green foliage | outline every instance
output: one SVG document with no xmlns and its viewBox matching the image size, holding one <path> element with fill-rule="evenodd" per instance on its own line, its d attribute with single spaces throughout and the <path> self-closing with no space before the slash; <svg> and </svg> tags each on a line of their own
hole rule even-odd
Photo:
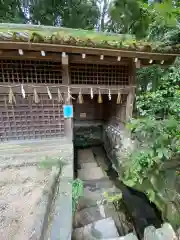
<svg viewBox="0 0 180 240">
<path fill-rule="evenodd" d="M 144 78 L 147 79 L 149 74 L 151 84 L 153 89 L 147 90 L 147 83 L 144 85 L 146 86 L 144 89 L 145 92 L 138 96 L 136 100 L 137 109 L 141 116 L 153 116 L 157 118 L 163 119 L 170 115 L 174 115 L 175 117 L 179 117 L 180 113 L 180 88 L 179 90 L 180 82 L 180 69 L 177 64 L 164 71 L 155 68 L 151 68 L 149 73 L 148 69 L 143 69 L 139 76 L 139 81 L 144 87 L 143 80 Z M 157 82 L 159 75 L 161 75 L 160 79 Z M 152 90 L 155 89 L 155 91 Z"/>
<path fill-rule="evenodd" d="M 132 133 L 132 135 L 138 142 L 138 148 L 131 154 L 130 159 L 131 164 L 127 166 L 124 178 L 126 183 L 131 186 L 142 183 L 147 178 L 155 171 L 159 172 L 165 162 L 169 161 L 173 158 L 180 155 L 180 98 L 180 74 L 179 61 L 172 66 L 163 70 L 158 67 L 152 67 L 140 70 L 138 74 L 139 81 L 139 85 L 141 88 L 142 94 L 138 95 L 136 100 L 136 104 L 140 117 L 139 119 L 135 119 L 130 122 L 128 126 Z M 151 87 L 149 90 L 146 82 L 144 89 L 140 86 L 143 85 L 143 79 L 148 79 L 148 75 L 150 78 Z M 150 190 L 149 196 L 154 197 Z"/>
<path fill-rule="evenodd" d="M 61 168 L 65 163 L 65 161 L 64 163 L 62 157 L 58 157 L 54 158 L 47 156 L 46 156 L 42 158 L 40 163 L 39 166 L 40 168 L 45 169 L 50 169 L 54 166 L 59 167 Z"/>
<path fill-rule="evenodd" d="M 131 0 L 114 0 L 110 6 L 109 11 L 110 18 L 108 23 L 108 27 L 109 31 L 112 31 L 120 33 L 130 33 L 134 34 L 139 38 L 155 39 L 160 41 L 164 36 L 164 35 L 170 31 L 173 31 L 180 20 L 179 15 L 180 17 L 180 8 L 176 1 L 168 0 L 161 2 L 157 1 Z M 174 37 L 178 35 L 177 31 L 172 33 Z"/>
<path fill-rule="evenodd" d="M 78 203 L 79 198 L 82 196 L 83 196 L 83 182 L 79 179 L 75 179 L 72 184 L 72 208 L 73 214 L 75 213 Z"/>
<path fill-rule="evenodd" d="M 20 23 L 24 23 L 26 22 L 26 18 L 23 11 L 21 7 L 21 1 L 19 0 L 0 0 L 0 22 L 9 22 Z"/>
<path fill-rule="evenodd" d="M 122 198 L 122 193 L 117 194 L 113 195 L 115 194 L 111 195 L 113 194 L 106 192 L 104 192 L 104 195 L 103 193 L 105 199 L 107 203 L 112 203 L 119 202 Z"/>
<path fill-rule="evenodd" d="M 30 16 L 32 23 L 38 24 L 36 23 L 39 23 L 45 25 L 59 25 L 71 28 L 93 29 L 97 23 L 99 15 L 99 10 L 96 1 L 92 0 L 88 1 L 84 0 L 78 1 L 80 0 L 62 1 L 63 0 L 57 1 L 58 0 L 53 1 L 49 0 L 47 1 L 41 0 L 37 0 L 39 1 L 33 1 L 30 6 L 31 18 Z"/>
<path fill-rule="evenodd" d="M 180 153 L 180 131 L 179 120 L 172 118 L 165 119 L 160 121 L 152 118 L 146 118 L 142 119 L 132 120 L 129 127 L 133 133 L 133 135 L 139 142 L 139 148 L 133 152 L 130 158 L 131 165 L 127 168 L 125 174 L 124 178 L 127 184 L 132 186 L 136 184 L 140 184 L 154 171 L 158 172 L 159 170 L 166 161 L 170 161 L 174 157 Z"/>
<path fill-rule="evenodd" d="M 129 33 L 134 34 L 138 37 L 142 37 L 141 38 L 146 36 L 146 30 L 147 32 L 149 22 L 148 17 L 147 11 L 146 11 L 142 8 L 137 0 L 116 0 L 112 2 L 112 3 L 109 10 L 110 18 L 109 25 L 108 23 L 109 30 L 116 32 L 125 33 Z"/>
</svg>

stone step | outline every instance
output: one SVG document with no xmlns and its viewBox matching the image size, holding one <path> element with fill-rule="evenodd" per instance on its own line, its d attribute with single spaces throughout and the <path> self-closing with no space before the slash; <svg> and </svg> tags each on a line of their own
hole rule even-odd
<svg viewBox="0 0 180 240">
<path fill-rule="evenodd" d="M 131 222 L 127 220 L 125 213 L 121 210 L 117 212 L 113 203 L 107 203 L 109 204 L 105 204 L 104 207 L 105 216 L 108 217 L 112 217 L 114 221 L 118 231 L 120 235 L 120 236 L 124 236 L 128 234 L 129 232 L 133 232 L 134 230 L 134 228 Z"/>
<path fill-rule="evenodd" d="M 81 163 L 86 163 L 95 162 L 95 159 L 93 153 L 91 149 L 83 149 L 82 151 L 82 149 L 78 151 L 78 162 L 81 166 Z"/>
<path fill-rule="evenodd" d="M 109 204 L 101 205 L 97 205 L 91 206 L 87 208 L 82 209 L 79 211 L 77 211 L 74 217 L 74 222 L 73 224 L 74 228 L 79 228 L 96 221 L 106 218 L 112 217 L 119 232 L 121 236 L 123 236 L 133 231 L 133 225 L 128 222 L 127 222 L 125 214 L 123 212 L 117 213 L 115 208 L 112 206 L 115 206 L 111 203 L 107 203 Z"/>
<path fill-rule="evenodd" d="M 128 234 L 128 235 L 116 238 L 111 238 L 105 240 L 138 240 L 137 236 L 132 233 Z"/>
<path fill-rule="evenodd" d="M 96 206 L 92 206 L 87 208 L 85 208 L 81 210 L 76 212 L 74 218 L 73 224 L 74 228 L 79 228 L 99 220 L 101 220 L 105 218 L 104 212 L 101 212 L 102 207 L 104 210 L 104 206 L 102 204 L 100 208 L 97 204 Z"/>
<path fill-rule="evenodd" d="M 78 201 L 77 211 L 79 211 L 85 208 L 89 208 L 90 207 L 98 205 L 97 204 L 97 200 L 96 199 L 92 199 L 82 196 L 84 197 L 80 197 L 80 199 Z M 102 198 L 101 196 L 100 199 Z"/>
<path fill-rule="evenodd" d="M 115 238 L 119 237 L 115 224 L 112 218 L 106 218 L 87 225 L 85 227 L 79 228 L 74 229 L 73 233 L 72 234 L 72 240 L 82 240 L 86 239 L 87 240 L 104 239 Z"/>
<path fill-rule="evenodd" d="M 97 179 L 93 180 L 95 179 L 91 180 L 85 180 L 84 183 L 84 187 L 88 187 L 93 189 L 108 188 L 112 188 L 114 185 L 112 181 L 107 178 L 109 177 L 103 177 L 103 178 L 96 180 Z"/>
<path fill-rule="evenodd" d="M 114 186 L 111 188 L 105 188 L 95 189 L 95 190 L 91 188 L 87 187 L 84 188 L 84 197 L 95 201 L 99 201 L 104 199 L 104 194 L 105 192 L 109 194 L 107 195 L 114 196 L 117 194 L 121 193 L 121 191 L 115 187 Z"/>
<path fill-rule="evenodd" d="M 82 169 L 78 170 L 78 178 L 80 178 L 82 180 L 86 180 L 99 179 L 103 178 L 105 176 L 101 168 L 99 167 L 94 167 L 96 168 Z"/>
<path fill-rule="evenodd" d="M 101 147 L 92 147 L 93 154 L 96 156 L 100 156 L 104 158 L 106 158 L 106 154 L 103 148 Z"/>
<path fill-rule="evenodd" d="M 93 163 L 81 163 L 80 166 L 81 169 L 89 169 L 98 167 L 98 164 L 95 162 L 91 162 Z"/>
<path fill-rule="evenodd" d="M 108 164 L 106 162 L 104 157 L 100 156 L 96 156 L 95 158 L 99 166 L 105 171 L 109 170 L 108 169 Z"/>
</svg>

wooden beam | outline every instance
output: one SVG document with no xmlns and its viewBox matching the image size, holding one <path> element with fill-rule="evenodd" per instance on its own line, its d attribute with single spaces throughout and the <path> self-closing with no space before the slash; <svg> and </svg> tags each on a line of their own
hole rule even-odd
<svg viewBox="0 0 180 240">
<path fill-rule="evenodd" d="M 101 93 L 104 94 L 108 94 L 108 90 L 110 89 L 112 95 L 121 92 L 121 94 L 128 94 L 132 86 L 117 86 L 97 85 L 85 85 L 87 84 L 76 85 L 72 84 L 74 85 L 69 84 L 69 88 L 70 88 L 72 94 L 78 94 L 80 89 L 81 89 L 82 94 L 90 94 L 90 90 L 92 87 L 94 95 L 99 93 L 99 88 L 101 89 Z M 57 89 L 60 88 L 61 92 L 64 93 L 66 92 L 67 94 L 68 87 L 67 88 L 68 85 L 67 79 L 65 73 L 63 73 L 63 84 L 40 84 L 42 83 L 34 84 L 23 84 L 25 91 L 28 94 L 33 94 L 33 90 L 34 86 L 37 86 L 37 92 L 41 94 L 43 94 L 47 93 L 47 89 L 46 86 L 48 86 L 52 94 L 57 94 Z M 21 84 L 15 84 L 17 83 L 12 84 L 8 83 L 7 84 L 3 83 L 0 83 L 0 94 L 2 94 L 7 93 L 9 88 L 7 87 L 11 86 L 13 90 L 14 93 L 21 93 Z M 64 84 L 67 85 L 67 86 L 64 86 Z M 135 88 L 135 86 L 132 87 Z"/>
<path fill-rule="evenodd" d="M 2 53 L 0 55 L 0 59 L 6 59 L 23 60 L 28 60 L 26 59 L 34 60 L 38 60 L 47 61 L 52 60 L 56 62 L 61 62 L 61 54 L 59 53 L 47 52 L 45 56 L 42 56 L 40 51 L 30 51 L 26 50 L 23 55 L 19 55 L 18 51 L 16 50 L 4 50 L 6 51 L 1 51 Z"/>
<path fill-rule="evenodd" d="M 180 53 L 177 54 L 173 53 L 160 53 L 148 52 L 132 51 L 120 49 L 106 49 L 102 48 L 82 47 L 76 46 L 64 45 L 40 43 L 36 43 L 16 42 L 8 42 L 0 41 L 0 50 L 9 49 L 17 49 L 38 51 L 57 52 L 63 52 L 80 54 L 84 53 L 85 54 L 96 55 L 101 56 L 99 55 L 110 56 L 114 56 L 119 57 L 119 56 L 123 57 L 134 58 L 151 59 L 156 60 L 160 60 L 160 61 L 168 59 L 174 59 L 178 56 L 180 56 Z"/>
<path fill-rule="evenodd" d="M 85 59 L 81 59 L 83 58 L 79 55 L 70 55 L 69 58 L 69 62 L 72 63 L 89 64 L 93 64 L 110 65 L 121 65 L 126 66 L 130 64 L 131 63 L 131 59 L 127 58 L 120 59 L 122 60 L 118 62 L 116 57 L 112 57 L 106 56 L 104 60 L 100 60 L 99 57 L 100 56 L 93 56 L 87 55 Z"/>
</svg>

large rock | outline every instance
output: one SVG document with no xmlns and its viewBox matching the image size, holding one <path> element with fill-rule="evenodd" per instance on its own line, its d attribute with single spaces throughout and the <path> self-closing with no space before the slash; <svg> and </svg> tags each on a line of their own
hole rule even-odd
<svg viewBox="0 0 180 240">
<path fill-rule="evenodd" d="M 157 174 L 153 171 L 149 173 L 148 177 L 143 180 L 142 184 L 133 185 L 132 187 L 137 190 L 146 194 L 151 202 L 153 202 L 162 214 L 163 221 L 169 221 L 176 230 L 180 224 L 180 177 L 176 172 L 178 162 L 177 158 L 176 160 L 171 159 L 168 163 L 167 161 L 161 166 L 160 170 Z M 129 155 L 139 145 L 138 141 L 134 141 L 132 140 L 123 126 L 119 124 L 117 125 L 114 123 L 105 128 L 104 139 L 104 145 L 107 153 L 110 159 L 112 159 L 113 166 L 119 174 L 120 179 L 126 183 L 126 184 L 130 184 L 130 181 L 124 181 L 124 173 L 127 169 L 131 167 L 131 163 Z"/>
<path fill-rule="evenodd" d="M 129 159 L 129 154 L 134 150 L 136 146 L 135 141 L 133 141 L 130 137 L 129 133 L 127 131 L 124 126 L 119 127 L 118 125 L 112 124 L 105 128 L 104 139 L 104 146 L 108 155 L 109 158 L 114 160 L 113 161 L 114 167 L 119 171 L 121 171 L 122 167 Z"/>
<path fill-rule="evenodd" d="M 177 236 L 174 231 L 171 225 L 167 223 L 164 223 L 162 227 L 158 229 L 154 228 L 156 227 L 151 226 L 146 228 L 144 234 L 144 240 L 178 240 Z"/>
<path fill-rule="evenodd" d="M 112 218 L 108 218 L 106 219 L 100 220 L 95 222 L 91 224 L 89 224 L 82 228 L 76 228 L 73 232 L 72 236 L 72 240 L 85 240 L 83 239 L 89 240 L 106 239 L 111 238 L 115 238 L 119 237 L 115 224 Z"/>
</svg>

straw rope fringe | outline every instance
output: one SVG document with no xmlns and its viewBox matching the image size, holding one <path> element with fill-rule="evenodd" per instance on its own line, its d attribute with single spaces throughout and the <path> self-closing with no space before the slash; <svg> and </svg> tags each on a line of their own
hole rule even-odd
<svg viewBox="0 0 180 240">
<path fill-rule="evenodd" d="M 15 103 L 16 105 L 16 100 L 13 92 L 11 87 L 10 86 L 9 93 L 9 100 L 8 100 L 10 104 L 11 104 Z"/>
<path fill-rule="evenodd" d="M 120 104 L 121 102 L 121 95 L 119 91 L 117 98 L 117 104 Z"/>
<path fill-rule="evenodd" d="M 40 101 L 36 88 L 34 88 L 34 101 L 35 103 L 39 103 Z"/>
<path fill-rule="evenodd" d="M 63 103 L 64 101 L 64 100 L 59 88 L 58 89 L 58 101 L 59 103 Z"/>
<path fill-rule="evenodd" d="M 99 89 L 98 102 L 99 103 L 101 104 L 103 102 L 102 99 L 101 93 Z"/>
<path fill-rule="evenodd" d="M 81 92 L 81 89 L 78 96 L 78 102 L 79 104 L 83 104 L 84 101 L 83 96 Z"/>
</svg>

